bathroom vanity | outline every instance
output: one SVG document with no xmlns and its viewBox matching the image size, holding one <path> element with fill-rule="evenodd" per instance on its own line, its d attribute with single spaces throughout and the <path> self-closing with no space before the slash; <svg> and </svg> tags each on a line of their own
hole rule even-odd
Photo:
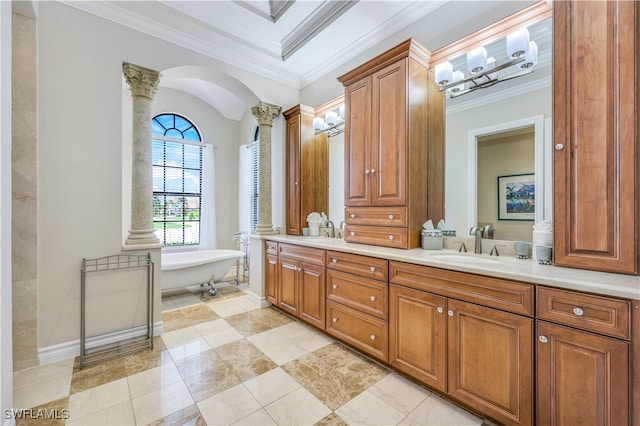
<svg viewBox="0 0 640 426">
<path fill-rule="evenodd" d="M 637 277 L 548 266 L 514 257 L 464 254 L 454 251 L 406 250 L 349 243 L 339 239 L 286 236 L 270 236 L 264 242 L 266 298 L 276 307 L 322 330 L 343 342 L 494 422 L 511 425 L 548 424 L 629 424 L 633 407 L 632 390 L 640 384 L 633 381 L 631 358 L 638 355 L 640 336 L 640 300 Z"/>
</svg>

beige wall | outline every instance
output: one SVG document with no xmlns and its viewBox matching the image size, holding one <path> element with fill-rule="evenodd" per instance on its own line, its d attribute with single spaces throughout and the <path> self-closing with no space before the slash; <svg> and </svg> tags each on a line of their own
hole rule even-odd
<svg viewBox="0 0 640 426">
<path fill-rule="evenodd" d="M 82 257 L 91 258 L 120 253 L 129 216 L 126 190 L 129 180 L 123 145 L 123 130 L 126 126 L 128 88 L 123 83 L 121 63 L 128 62 L 160 71 L 183 65 L 200 66 L 230 75 L 251 89 L 263 101 L 284 106 L 296 105 L 300 96 L 298 90 L 242 70 L 56 2 L 42 2 L 39 9 L 38 24 L 38 178 L 39 209 L 38 230 L 38 282 L 38 347 L 40 351 L 71 344 L 79 338 L 79 286 Z M 184 94 L 175 100 L 191 112 L 183 112 L 207 129 L 218 149 L 216 162 L 220 172 L 217 181 L 217 199 L 229 199 L 218 212 L 218 244 L 228 248 L 230 235 L 237 227 L 237 178 L 238 146 L 256 121 L 248 117 L 238 122 L 223 119 L 217 112 Z M 169 89 L 160 89 L 153 112 L 163 110 L 171 103 Z M 274 131 L 276 158 L 281 157 L 278 151 L 284 142 L 282 119 L 278 118 Z M 276 191 L 274 205 L 283 206 L 283 196 Z M 282 161 L 273 167 L 282 169 Z"/>
<path fill-rule="evenodd" d="M 497 180 L 498 176 L 521 174 L 534 172 L 534 139 L 533 128 L 531 131 L 526 133 L 503 137 L 499 135 L 484 139 L 478 143 L 477 160 L 478 193 L 477 198 L 477 220 L 479 224 L 493 224 L 495 229 L 494 238 L 502 240 L 532 240 L 532 221 L 520 221 L 498 220 L 498 199 Z"/>
</svg>

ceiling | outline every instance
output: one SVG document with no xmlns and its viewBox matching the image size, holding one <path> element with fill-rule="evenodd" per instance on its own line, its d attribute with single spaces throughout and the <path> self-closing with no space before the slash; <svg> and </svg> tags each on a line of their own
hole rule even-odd
<svg viewBox="0 0 640 426">
<path fill-rule="evenodd" d="M 383 51 L 410 37 L 414 38 L 428 49 L 435 50 L 536 2 L 529 0 L 511 1 L 391 0 L 318 1 L 312 0 L 282 1 L 275 0 L 193 1 L 188 0 L 170 1 L 165 0 L 127 1 L 76 1 L 60 0 L 65 4 L 102 17 L 239 67 L 259 74 L 299 89 L 332 72 L 337 76 L 336 70 L 371 49 Z"/>
</svg>

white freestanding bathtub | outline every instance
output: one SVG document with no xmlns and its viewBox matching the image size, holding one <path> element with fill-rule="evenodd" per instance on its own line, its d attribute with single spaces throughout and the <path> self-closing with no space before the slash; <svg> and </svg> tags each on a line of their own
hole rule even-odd
<svg viewBox="0 0 640 426">
<path fill-rule="evenodd" d="M 243 257 L 243 252 L 236 250 L 203 250 L 201 251 L 177 252 L 166 252 L 161 254 L 161 286 L 163 291 L 172 289 L 181 288 L 200 284 L 201 285 L 209 284 L 211 294 L 216 294 L 217 290 L 213 286 L 214 283 L 219 282 L 223 279 L 233 264 L 239 259 Z M 238 284 L 238 274 L 236 274 L 236 284 Z"/>
</svg>

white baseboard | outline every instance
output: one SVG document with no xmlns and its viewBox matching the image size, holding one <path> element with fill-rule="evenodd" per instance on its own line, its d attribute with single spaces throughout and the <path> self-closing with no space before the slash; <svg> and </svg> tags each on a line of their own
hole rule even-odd
<svg viewBox="0 0 640 426">
<path fill-rule="evenodd" d="M 39 365 L 49 364 L 80 355 L 80 339 L 62 343 L 43 348 L 38 349 L 38 361 Z M 86 349 L 90 349 L 146 335 L 146 325 L 99 336 L 88 338 L 86 344 Z M 162 336 L 164 329 L 163 322 L 159 321 L 154 324 L 153 332 L 155 336 Z"/>
<path fill-rule="evenodd" d="M 256 294 L 248 290 L 245 290 L 245 291 L 249 297 L 249 300 L 253 303 L 257 304 L 260 308 L 264 308 L 272 305 L 271 304 L 271 303 L 266 300 L 266 298 L 257 296 Z"/>
</svg>

